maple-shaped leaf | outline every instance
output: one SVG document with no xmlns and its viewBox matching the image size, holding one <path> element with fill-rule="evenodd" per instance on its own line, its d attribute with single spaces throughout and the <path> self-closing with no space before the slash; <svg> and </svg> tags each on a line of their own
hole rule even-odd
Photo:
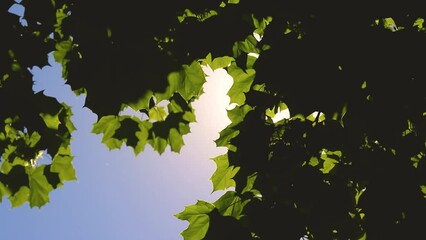
<svg viewBox="0 0 426 240">
<path fill-rule="evenodd" d="M 234 191 L 227 191 L 227 192 L 214 202 L 214 204 L 217 210 L 224 216 L 231 216 L 235 218 L 235 219 L 239 219 L 242 217 L 242 213 L 245 205 L 249 202 L 250 202 L 250 199 L 246 200 L 243 201 L 239 195 Z"/>
<path fill-rule="evenodd" d="M 152 127 L 152 123 L 148 121 L 140 121 L 142 122 L 138 124 L 139 130 L 135 132 L 135 134 L 138 139 L 137 145 L 133 147 L 133 148 L 135 155 L 137 155 L 142 152 L 145 148 L 145 144 L 146 145 L 150 134 L 149 133 L 149 132 Z"/>
<path fill-rule="evenodd" d="M 235 187 L 235 182 L 233 178 L 238 171 L 240 167 L 229 166 L 228 156 L 227 154 L 223 154 L 223 155 L 218 156 L 211 159 L 216 163 L 216 170 L 213 174 L 211 178 L 211 180 L 213 184 L 213 191 L 221 190 L 225 190 L 229 188 L 230 187 Z"/>
<path fill-rule="evenodd" d="M 228 67 L 231 63 L 235 61 L 236 60 L 232 57 L 226 56 L 221 57 L 217 57 L 213 59 L 211 53 L 209 53 L 206 57 L 206 58 L 201 60 L 201 64 L 204 65 L 208 65 L 213 71 L 220 68 L 224 68 Z"/>
<path fill-rule="evenodd" d="M 58 116 L 60 112 L 58 114 L 52 115 L 48 113 L 40 113 L 40 115 L 43 119 L 47 127 L 52 129 L 56 130 L 58 129 L 58 125 L 61 123 L 58 117 Z"/>
<path fill-rule="evenodd" d="M 39 208 L 49 202 L 49 194 L 53 189 L 52 185 L 50 185 L 45 175 L 44 174 L 44 170 L 46 166 L 47 165 L 42 165 L 29 170 L 28 172 L 29 178 L 29 182 L 30 192 L 29 201 L 30 207 L 39 207 Z"/>
<path fill-rule="evenodd" d="M 181 220 L 185 220 L 189 222 L 188 228 L 184 230 L 181 234 L 185 240 L 199 240 L 203 239 L 209 227 L 209 218 L 208 214 L 215 208 L 213 204 L 204 201 L 198 200 L 196 204 L 185 207 L 184 211 L 180 212 L 174 216 Z"/>
<path fill-rule="evenodd" d="M 236 145 L 235 147 L 232 143 L 231 145 L 231 139 L 232 139 L 239 135 L 240 131 L 234 127 L 244 120 L 245 117 L 248 112 L 252 110 L 252 107 L 246 104 L 245 104 L 241 106 L 236 106 L 236 107 L 232 109 L 227 111 L 228 117 L 231 121 L 231 123 L 225 128 L 220 132 L 219 138 L 215 140 L 216 146 L 221 147 L 219 146 L 223 146 L 227 147 L 230 151 L 236 151 Z"/>
<path fill-rule="evenodd" d="M 50 169 L 51 171 L 59 174 L 59 177 L 61 181 L 68 181 L 77 179 L 76 174 L 74 167 L 72 163 L 73 157 L 71 154 L 71 150 L 69 146 L 65 147 L 61 146 L 61 147 L 58 152 L 53 158 L 52 163 Z"/>
<path fill-rule="evenodd" d="M 245 117 L 247 113 L 253 109 L 254 108 L 249 105 L 245 104 L 244 105 L 238 106 L 232 109 L 227 111 L 227 115 L 231 122 L 227 127 L 230 128 L 237 125 L 244 120 Z"/>
<path fill-rule="evenodd" d="M 187 102 L 194 97 L 198 97 L 202 92 L 202 87 L 205 81 L 204 73 L 199 63 L 194 61 L 189 65 L 182 65 L 183 70 L 173 72 L 168 75 L 168 79 L 169 85 L 164 93 L 160 94 L 161 93 L 155 94 L 157 101 L 161 101 L 169 98 L 173 96 L 176 92 L 180 94 Z"/>
<path fill-rule="evenodd" d="M 236 146 L 230 143 L 232 141 L 229 141 L 239 135 L 240 131 L 236 129 L 228 128 L 224 128 L 220 133 L 219 138 L 215 140 L 216 146 L 219 147 L 223 146 L 228 148 L 228 150 L 236 152 L 235 151 L 237 150 Z"/>
<path fill-rule="evenodd" d="M 4 185 L 2 180 L 0 180 L 0 204 L 2 201 L 4 196 L 9 196 L 11 194 L 9 189 Z M 0 177 L 1 179 L 1 175 Z"/>
<path fill-rule="evenodd" d="M 12 209 L 13 208 L 21 206 L 25 203 L 29 201 L 30 194 L 30 190 L 29 187 L 25 186 L 23 186 L 14 194 L 9 196 L 9 198 L 8 198 L 11 204 Z"/>
<path fill-rule="evenodd" d="M 133 109 L 133 110 L 137 111 L 150 109 L 151 107 L 153 93 L 154 92 L 150 90 L 146 90 L 146 92 L 136 101 L 127 103 L 127 105 Z"/>
<path fill-rule="evenodd" d="M 124 140 L 120 140 L 113 137 L 114 136 L 116 131 L 121 127 L 120 122 L 118 117 L 113 115 L 108 115 L 110 116 L 105 116 L 103 117 L 93 125 L 92 132 L 92 133 L 99 134 L 103 133 L 102 139 L 102 143 L 104 143 L 110 150 L 113 149 L 117 149 L 121 147 Z"/>
<path fill-rule="evenodd" d="M 256 71 L 253 69 L 248 69 L 245 71 L 239 67 L 234 63 L 232 63 L 227 69 L 228 73 L 232 76 L 233 80 L 233 84 L 229 90 L 228 93 L 229 98 L 230 96 L 230 103 L 235 103 L 238 105 L 242 105 L 246 102 L 245 101 L 246 98 L 244 93 L 248 92 L 249 91 L 254 80 L 255 75 Z"/>
</svg>

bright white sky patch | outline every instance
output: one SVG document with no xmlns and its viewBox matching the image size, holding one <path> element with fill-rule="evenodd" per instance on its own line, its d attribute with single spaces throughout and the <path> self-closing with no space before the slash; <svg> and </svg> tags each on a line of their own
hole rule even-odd
<svg viewBox="0 0 426 240">
<path fill-rule="evenodd" d="M 275 123 L 283 119 L 289 119 L 290 117 L 290 113 L 288 109 L 289 108 L 287 108 L 283 110 L 282 111 L 279 107 L 278 110 L 278 111 L 272 119 L 273 122 Z"/>
</svg>

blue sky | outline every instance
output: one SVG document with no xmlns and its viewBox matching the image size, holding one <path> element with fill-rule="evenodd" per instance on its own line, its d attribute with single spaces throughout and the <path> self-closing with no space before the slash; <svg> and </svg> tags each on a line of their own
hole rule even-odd
<svg viewBox="0 0 426 240">
<path fill-rule="evenodd" d="M 186 144 L 178 154 L 167 151 L 160 156 L 149 147 L 142 154 L 135 156 L 130 148 L 125 147 L 120 150 L 109 151 L 101 142 L 101 136 L 90 133 L 92 125 L 98 117 L 84 106 L 84 96 L 76 97 L 62 79 L 60 66 L 51 60 L 51 65 L 40 69 L 36 67 L 32 69 L 35 83 L 34 91 L 45 89 L 45 94 L 73 106 L 73 120 L 77 129 L 73 134 L 72 148 L 78 180 L 65 183 L 61 189 L 54 190 L 50 195 L 50 203 L 40 208 L 29 208 L 28 204 L 12 209 L 6 197 L 0 205 L 0 225 L 1 239 L 14 239 L 73 240 L 77 239 L 130 240 L 173 240 L 183 239 L 180 233 L 188 227 L 188 222 L 177 219 L 173 215 L 182 211 L 185 206 L 193 204 L 198 200 L 215 201 L 223 192 L 212 193 L 212 185 L 210 178 L 216 167 L 211 158 L 226 152 L 225 148 L 216 148 L 214 141 L 218 136 L 218 132 L 229 123 L 225 113 L 230 99 L 225 95 L 232 81 L 223 70 L 209 71 L 204 93 L 194 105 L 198 122 L 191 125 L 191 133 L 184 137 Z"/>
</svg>

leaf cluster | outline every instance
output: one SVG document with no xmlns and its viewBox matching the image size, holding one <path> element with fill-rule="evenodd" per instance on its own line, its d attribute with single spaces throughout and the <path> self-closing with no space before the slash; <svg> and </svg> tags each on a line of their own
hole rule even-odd
<svg viewBox="0 0 426 240">
<path fill-rule="evenodd" d="M 47 65 L 47 54 L 53 52 L 56 61 L 62 64 L 64 78 L 76 94 L 86 94 L 86 106 L 99 116 L 91 132 L 102 135 L 102 142 L 110 149 L 120 148 L 124 144 L 133 147 L 135 154 L 142 152 L 148 144 L 161 154 L 168 148 L 178 153 L 184 144 L 182 136 L 190 132 L 189 123 L 197 121 L 191 103 L 202 94 L 205 77 L 202 66 L 207 65 L 213 69 L 224 68 L 232 77 L 234 82 L 228 94 L 235 108 L 227 112 L 231 122 L 221 133 L 215 144 L 229 148 L 227 153 L 213 158 L 218 168 L 211 178 L 214 190 L 228 190 L 223 196 L 213 203 L 202 201 L 187 207 L 175 217 L 189 222 L 189 227 L 181 235 L 186 239 L 332 239 L 400 239 L 421 236 L 426 214 L 426 108 L 424 58 L 426 37 L 423 25 L 425 14 L 416 2 L 401 2 L 397 5 L 378 2 L 368 4 L 333 1 L 286 1 L 279 4 L 275 1 L 200 1 L 192 0 L 164 2 L 154 1 L 140 8 L 135 0 L 121 4 L 105 1 L 23 1 L 25 24 L 20 24 L 17 16 L 1 12 L 0 29 L 8 33 L 0 47 L 1 66 L 0 71 L 0 146 L 1 158 L 0 181 L 0 197 L 7 196 L 15 207 L 29 201 L 31 206 L 41 206 L 48 201 L 48 192 L 75 177 L 69 145 L 73 129 L 70 108 L 40 94 L 33 94 L 30 67 Z M 44 150 L 53 158 L 50 164 L 37 165 L 37 159 Z M 143 117 L 120 114 L 128 107 L 141 113 Z M 284 109 L 291 114 L 288 118 L 276 119 Z M 13 2 L 4 0 L 0 9 L 7 9 Z"/>
</svg>

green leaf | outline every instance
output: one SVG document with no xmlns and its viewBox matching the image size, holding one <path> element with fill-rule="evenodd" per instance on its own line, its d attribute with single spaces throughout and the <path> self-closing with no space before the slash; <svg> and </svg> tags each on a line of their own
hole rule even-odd
<svg viewBox="0 0 426 240">
<path fill-rule="evenodd" d="M 44 174 L 44 169 L 47 165 L 42 165 L 30 170 L 29 172 L 29 176 L 30 196 L 29 200 L 30 204 L 30 208 L 35 206 L 40 208 L 42 206 L 49 202 L 49 192 L 53 190 L 53 188 L 49 183 L 45 175 Z"/>
<path fill-rule="evenodd" d="M 147 90 L 143 95 L 142 97 L 138 99 L 139 100 L 135 102 L 131 102 L 127 104 L 127 105 L 133 109 L 133 110 L 138 111 L 142 109 L 149 109 L 150 107 L 149 108 L 150 101 L 153 95 L 153 93 L 151 90 Z"/>
<path fill-rule="evenodd" d="M 158 102 L 169 98 L 176 93 L 178 93 L 187 101 L 194 97 L 198 97 L 202 92 L 202 87 L 205 81 L 205 76 L 203 71 L 199 63 L 194 60 L 191 65 L 183 65 L 183 69 L 180 71 L 173 72 L 168 75 L 169 86 L 164 94 L 155 93 L 155 96 Z"/>
<path fill-rule="evenodd" d="M 245 93 L 249 91 L 254 80 L 255 74 L 255 70 L 251 69 L 247 69 L 246 73 L 243 69 L 242 69 L 238 67 L 234 62 L 229 68 L 228 66 L 228 71 L 229 75 L 231 75 L 233 79 L 233 84 L 228 92 L 228 96 L 230 97 L 230 105 L 231 103 L 235 103 L 238 105 L 243 105 L 245 102 Z"/>
<path fill-rule="evenodd" d="M 151 140 L 150 138 L 148 141 L 151 146 L 160 154 L 164 153 L 165 150 L 168 145 L 168 143 L 167 139 L 160 137 L 162 136 L 157 136 L 154 132 Z"/>
<path fill-rule="evenodd" d="M 246 104 L 245 104 L 241 106 L 237 106 L 231 110 L 228 110 L 227 115 L 231 122 L 232 123 L 228 125 L 228 127 L 232 127 L 237 125 L 242 122 L 249 111 L 253 110 L 254 109 L 250 106 Z"/>
<path fill-rule="evenodd" d="M 324 162 L 323 163 L 323 168 L 319 169 L 325 174 L 326 174 L 330 172 L 339 161 L 341 156 L 342 156 L 342 152 L 340 151 L 331 151 L 324 149 L 321 153 L 321 158 Z"/>
<path fill-rule="evenodd" d="M 236 174 L 240 168 L 238 167 L 229 166 L 228 155 L 224 154 L 211 159 L 215 162 L 217 167 L 215 172 L 214 173 L 211 178 L 213 185 L 213 191 L 229 189 L 227 188 L 231 187 L 235 187 L 235 181 L 233 178 Z"/>
<path fill-rule="evenodd" d="M 60 121 L 58 117 L 60 112 L 55 115 L 53 115 L 46 113 L 40 113 L 40 115 L 43 119 L 47 127 L 51 129 L 58 130 L 58 127 L 61 122 Z"/>
<path fill-rule="evenodd" d="M 144 151 L 146 143 L 147 143 L 149 135 L 149 131 L 152 127 L 152 123 L 148 121 L 143 121 L 138 125 L 139 127 L 139 132 L 138 130 L 135 134 L 138 139 L 138 141 L 137 145 L 133 148 L 135 155 L 137 155 L 143 151 Z"/>
<path fill-rule="evenodd" d="M 41 139 L 41 135 L 38 132 L 34 131 L 29 138 L 27 143 L 29 147 L 33 148 L 40 140 Z"/>
<path fill-rule="evenodd" d="M 423 26 L 424 22 L 424 19 L 422 18 L 418 18 L 418 20 L 417 18 L 413 24 L 413 27 L 417 27 L 418 31 L 425 30 L 425 27 Z"/>
<path fill-rule="evenodd" d="M 249 192 L 253 190 L 253 187 L 257 177 L 257 173 L 254 173 L 248 176 L 247 177 L 247 183 L 243 190 L 242 189 L 241 194 L 243 194 L 247 192 Z"/>
<path fill-rule="evenodd" d="M 228 191 L 223 195 L 217 200 L 216 200 L 214 204 L 220 213 L 224 216 L 231 216 L 237 219 L 241 218 L 244 207 L 250 200 L 242 201 L 242 199 L 237 195 L 235 191 Z"/>
<path fill-rule="evenodd" d="M 196 204 L 192 205 L 186 206 L 183 212 L 174 215 L 179 219 L 184 220 L 188 220 L 195 216 L 197 216 L 203 214 L 207 214 L 211 212 L 215 207 L 214 205 L 208 202 L 200 200 L 198 200 Z"/>
<path fill-rule="evenodd" d="M 188 122 L 194 122 L 196 121 L 196 117 L 194 113 L 189 111 L 186 111 L 182 117 L 182 119 Z M 187 126 L 186 124 L 185 126 Z"/>
<path fill-rule="evenodd" d="M 199 240 L 203 239 L 207 232 L 209 225 L 209 218 L 207 214 L 211 212 L 215 208 L 213 204 L 204 201 L 198 200 L 196 204 L 185 207 L 184 211 L 175 215 L 178 219 L 183 220 L 188 220 L 189 224 L 188 228 L 184 230 L 181 234 L 185 240 L 189 239 L 192 240 Z"/>
<path fill-rule="evenodd" d="M 204 201 L 198 200 L 196 204 L 185 207 L 184 211 L 174 215 L 175 217 L 181 220 L 185 220 L 189 222 L 188 228 L 184 230 L 181 234 L 185 240 L 189 239 L 194 240 L 199 240 L 203 239 L 206 234 L 209 227 L 209 217 L 207 214 L 211 212 L 215 208 L 213 204 Z"/>
<path fill-rule="evenodd" d="M 219 57 L 215 58 L 209 66 L 210 66 L 212 70 L 215 70 L 220 68 L 224 68 L 228 67 L 231 63 L 235 61 L 235 59 L 231 57 L 227 56 L 223 56 L 225 57 Z"/>
<path fill-rule="evenodd" d="M 51 171 L 54 172 L 58 173 L 61 180 L 62 181 L 68 181 L 77 179 L 76 174 L 74 167 L 72 163 L 73 157 L 69 154 L 57 154 L 53 159 L 51 166 Z"/>
<path fill-rule="evenodd" d="M 18 207 L 22 205 L 29 200 L 30 194 L 30 189 L 26 186 L 21 186 L 19 190 L 14 194 L 9 196 L 9 200 L 12 208 Z"/>
<path fill-rule="evenodd" d="M 228 148 L 228 150 L 236 152 L 236 146 L 230 144 L 230 140 L 239 135 L 240 131 L 235 129 L 229 128 L 224 128 L 220 133 L 220 134 L 219 138 L 215 140 L 216 146 L 219 147 L 223 146 Z"/>
<path fill-rule="evenodd" d="M 179 133 L 177 129 L 173 128 L 171 128 L 169 134 L 169 144 L 170 142 L 171 151 L 176 152 L 180 152 L 180 150 L 184 144 L 183 138 L 181 134 Z"/>
<path fill-rule="evenodd" d="M 188 228 L 184 230 L 181 234 L 184 238 L 186 240 L 200 240 L 204 238 L 208 230 L 209 226 L 209 216 L 207 214 L 195 216 L 189 220 L 189 224 Z"/>
<path fill-rule="evenodd" d="M 219 138 L 215 140 L 216 146 L 221 147 L 227 147 L 229 151 L 233 151 L 234 153 L 237 149 L 236 146 L 235 146 L 230 143 L 232 139 L 240 134 L 240 131 L 235 129 L 230 128 L 226 128 L 221 131 L 220 132 Z"/>
<path fill-rule="evenodd" d="M 92 133 L 99 134 L 103 133 L 102 141 L 110 150 L 113 149 L 119 149 L 122 145 L 124 141 L 125 140 L 119 140 L 113 137 L 117 129 L 119 129 L 121 125 L 119 121 L 118 117 L 110 115 L 111 116 L 106 116 L 102 117 L 99 121 L 95 123 L 92 129 Z"/>
<path fill-rule="evenodd" d="M 120 126 L 120 124 L 117 117 L 112 115 L 108 116 L 106 116 L 102 117 L 99 121 L 94 124 L 92 129 L 92 133 L 99 134 L 103 133 L 105 135 L 109 136 L 113 136 L 115 132 L 115 130 L 119 128 Z"/>
<path fill-rule="evenodd" d="M 71 107 L 63 103 L 62 104 L 62 114 L 59 112 L 62 116 L 62 123 L 65 123 L 66 128 L 67 128 L 70 133 L 77 129 L 76 128 L 73 123 L 71 117 L 73 116 L 72 109 Z"/>
<path fill-rule="evenodd" d="M 9 189 L 0 181 L 0 204 L 2 201 L 4 196 L 9 196 L 11 193 Z"/>
<path fill-rule="evenodd" d="M 63 40 L 57 43 L 56 45 L 56 49 L 53 53 L 53 54 L 55 61 L 61 64 L 63 68 L 62 69 L 62 76 L 65 78 L 67 75 L 67 70 L 66 66 L 69 61 L 69 59 L 67 59 L 67 55 L 73 48 L 73 43 L 71 39 L 67 39 L 69 40 Z"/>
<path fill-rule="evenodd" d="M 424 198 L 426 198 L 426 185 L 422 185 L 420 186 L 421 192 L 424 194 Z"/>
<path fill-rule="evenodd" d="M 164 121 L 167 115 L 167 112 L 166 112 L 164 107 L 160 106 L 156 106 L 158 107 L 154 107 L 150 109 L 149 109 L 148 113 L 150 120 L 155 121 Z"/>
</svg>

